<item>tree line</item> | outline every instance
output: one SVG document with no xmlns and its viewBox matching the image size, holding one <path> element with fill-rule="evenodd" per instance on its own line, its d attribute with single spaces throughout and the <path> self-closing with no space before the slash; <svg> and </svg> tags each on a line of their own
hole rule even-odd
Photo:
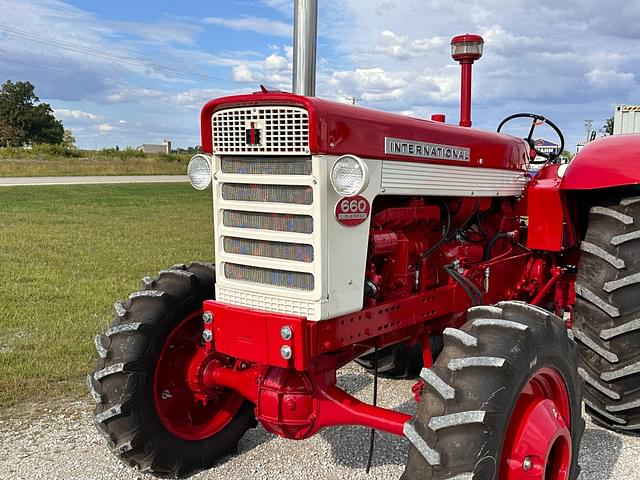
<svg viewBox="0 0 640 480">
<path fill-rule="evenodd" d="M 65 140 L 65 131 L 62 122 L 56 119 L 49 104 L 41 102 L 36 94 L 34 85 L 29 82 L 18 81 L 14 82 L 7 80 L 0 89 L 0 146 L 11 147 L 21 147 L 36 144 L 63 144 Z"/>
</svg>

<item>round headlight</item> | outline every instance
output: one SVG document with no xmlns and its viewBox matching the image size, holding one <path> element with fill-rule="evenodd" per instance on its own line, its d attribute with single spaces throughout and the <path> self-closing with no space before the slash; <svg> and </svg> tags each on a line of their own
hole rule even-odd
<svg viewBox="0 0 640 480">
<path fill-rule="evenodd" d="M 190 160 L 188 164 L 187 173 L 190 182 L 193 187 L 198 190 L 203 190 L 207 188 L 211 182 L 211 163 L 209 157 L 203 154 L 195 154 Z"/>
<path fill-rule="evenodd" d="M 337 159 L 331 171 L 331 182 L 336 192 L 342 196 L 353 196 L 359 194 L 367 187 L 368 181 L 368 170 L 366 164 L 358 157 L 351 155 L 346 155 Z"/>
</svg>

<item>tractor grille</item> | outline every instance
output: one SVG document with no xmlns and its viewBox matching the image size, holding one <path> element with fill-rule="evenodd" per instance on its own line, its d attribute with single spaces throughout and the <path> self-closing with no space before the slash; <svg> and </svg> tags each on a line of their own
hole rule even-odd
<svg viewBox="0 0 640 480">
<path fill-rule="evenodd" d="M 313 232 L 313 218 L 309 216 L 288 214 L 268 213 L 243 211 L 223 210 L 223 225 L 229 227 L 264 230 L 310 234 Z"/>
<path fill-rule="evenodd" d="M 252 153 L 286 155 L 304 154 L 309 153 L 309 137 L 308 112 L 302 108 L 289 106 L 264 106 L 262 107 L 248 107 L 224 109 L 215 113 L 212 117 L 213 145 L 215 154 Z"/>
<path fill-rule="evenodd" d="M 222 186 L 222 196 L 224 200 L 242 201 L 283 203 L 311 205 L 313 200 L 313 192 L 311 187 L 305 186 L 273 185 L 251 184 L 235 184 L 227 183 Z"/>
<path fill-rule="evenodd" d="M 256 158 L 236 157 L 224 157 L 221 161 L 221 169 L 223 173 L 232 174 L 261 175 L 311 175 L 312 171 L 312 163 L 310 157 L 277 157 L 254 159 Z"/>
<path fill-rule="evenodd" d="M 312 274 L 299 272 L 271 269 L 231 263 L 225 263 L 224 267 L 225 277 L 229 279 L 245 281 L 252 283 L 262 284 L 293 289 L 310 291 L 314 289 L 314 278 Z"/>
<path fill-rule="evenodd" d="M 314 189 L 317 182 L 314 176 L 312 157 L 300 153 L 308 151 L 307 111 L 288 107 L 261 107 L 225 110 L 214 114 L 214 143 L 217 155 L 218 173 L 215 188 L 217 226 L 216 230 L 219 284 L 216 288 L 225 294 L 226 301 L 254 308 L 267 308 L 280 312 L 319 316 L 313 303 L 317 286 L 321 286 L 316 255 L 316 231 L 320 225 L 314 217 Z M 249 146 L 245 151 L 244 122 L 251 118 L 255 128 L 264 129 L 268 134 L 260 139 L 263 147 Z M 236 119 L 233 128 L 220 122 L 229 122 L 231 118 Z M 221 145 L 231 154 L 219 154 Z M 285 155 L 279 149 L 293 149 Z M 248 151 L 261 153 L 247 156 Z M 288 295 L 295 297 L 295 301 L 287 299 Z"/>
<path fill-rule="evenodd" d="M 235 254 L 256 256 L 290 260 L 309 263 L 313 261 L 314 254 L 314 250 L 312 245 L 299 244 L 282 242 L 266 241 L 233 237 L 225 237 L 223 243 L 225 252 Z"/>
</svg>

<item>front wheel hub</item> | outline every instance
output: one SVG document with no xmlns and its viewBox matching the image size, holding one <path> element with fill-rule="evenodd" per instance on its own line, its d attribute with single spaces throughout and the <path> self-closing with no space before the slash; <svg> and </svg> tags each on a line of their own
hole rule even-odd
<svg viewBox="0 0 640 480">
<path fill-rule="evenodd" d="M 561 375 L 555 369 L 543 368 L 532 377 L 521 392 L 511 416 L 510 424 L 503 447 L 503 460 L 500 478 L 507 480 L 569 480 L 572 452 L 571 434 L 569 428 L 571 423 L 569 397 L 565 383 Z"/>
<path fill-rule="evenodd" d="M 207 357 L 210 364 L 221 365 L 233 364 L 232 359 L 214 352 L 205 353 L 200 344 L 202 333 L 202 311 L 200 310 L 189 315 L 179 323 L 167 338 L 156 363 L 154 377 L 154 400 L 157 413 L 164 426 L 172 433 L 181 439 L 193 441 L 205 439 L 217 433 L 229 424 L 241 407 L 244 401 L 243 397 L 233 390 L 215 387 L 204 392 L 194 384 L 194 364 L 202 364 L 203 357 Z"/>
</svg>

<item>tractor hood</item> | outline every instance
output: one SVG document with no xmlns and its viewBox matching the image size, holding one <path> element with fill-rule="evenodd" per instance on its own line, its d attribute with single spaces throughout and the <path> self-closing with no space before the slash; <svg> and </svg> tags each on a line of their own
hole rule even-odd
<svg viewBox="0 0 640 480">
<path fill-rule="evenodd" d="M 362 157 L 430 163 L 440 163 L 478 167 L 503 168 L 522 170 L 526 168 L 528 149 L 522 140 L 511 136 L 395 114 L 309 97 L 285 93 L 260 93 L 227 97 L 210 101 L 203 108 L 201 114 L 201 130 L 203 151 L 215 154 L 212 142 L 212 116 L 214 112 L 231 107 L 254 107 L 264 105 L 288 105 L 301 106 L 309 112 L 309 143 L 310 153 L 332 155 L 354 154 Z M 414 148 L 435 148 L 444 153 L 433 158 L 415 153 Z"/>
</svg>

